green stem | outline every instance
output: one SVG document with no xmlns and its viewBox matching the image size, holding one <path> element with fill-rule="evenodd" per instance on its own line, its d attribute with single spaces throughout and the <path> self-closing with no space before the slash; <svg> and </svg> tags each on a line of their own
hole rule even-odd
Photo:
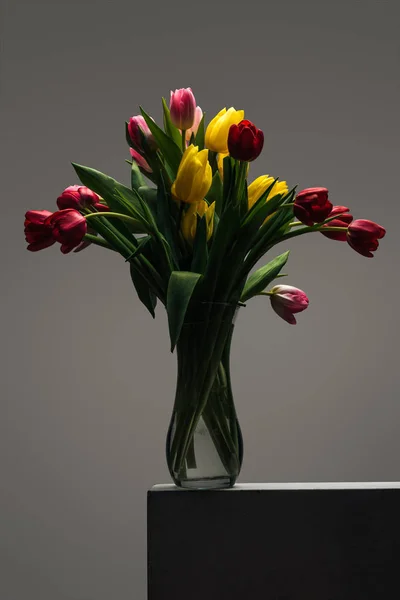
<svg viewBox="0 0 400 600">
<path fill-rule="evenodd" d="M 325 231 L 323 232 L 332 231 L 347 231 L 348 227 L 333 227 L 327 226 L 323 224 L 318 224 L 310 227 L 306 226 L 300 230 L 293 231 L 286 234 L 277 240 L 274 244 L 282 242 L 294 237 L 308 233 L 318 231 L 316 232 Z"/>
<path fill-rule="evenodd" d="M 118 218 L 123 221 L 125 221 L 135 225 L 140 225 L 141 223 L 135 219 L 127 215 L 122 214 L 114 212 L 108 212 L 104 211 L 104 212 L 89 213 L 89 214 L 84 215 L 86 219 L 93 218 L 93 217 Z"/>
<path fill-rule="evenodd" d="M 109 243 L 105 240 L 95 235 L 89 234 L 85 234 L 84 239 L 84 240 L 89 241 L 94 244 L 111 250 L 115 251 Z"/>
<path fill-rule="evenodd" d="M 186 130 L 182 130 L 181 132 L 182 138 L 182 152 L 184 153 L 186 149 Z"/>
</svg>

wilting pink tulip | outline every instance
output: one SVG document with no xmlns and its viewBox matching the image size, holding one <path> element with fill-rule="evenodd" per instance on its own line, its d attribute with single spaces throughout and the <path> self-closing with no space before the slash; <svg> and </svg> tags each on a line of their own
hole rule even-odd
<svg viewBox="0 0 400 600">
<path fill-rule="evenodd" d="M 290 324 L 296 324 L 296 319 L 293 315 L 304 310 L 309 306 L 309 301 L 305 293 L 301 290 L 292 286 L 286 285 L 279 285 L 272 288 L 270 298 L 272 307 L 278 315 Z"/>
<path fill-rule="evenodd" d="M 203 112 L 200 106 L 196 106 L 194 120 L 193 126 L 190 128 L 186 130 L 186 141 L 189 142 L 192 135 L 196 135 L 199 127 L 199 125 L 203 117 Z"/>
<path fill-rule="evenodd" d="M 73 209 L 63 209 L 52 214 L 46 219 L 45 224 L 51 226 L 53 239 L 61 244 L 61 252 L 65 254 L 68 253 L 80 245 L 87 231 L 87 223 L 85 218 L 77 211 Z"/>
<path fill-rule="evenodd" d="M 56 241 L 53 236 L 52 227 L 45 221 L 53 214 L 49 211 L 43 210 L 35 211 L 37 210 L 31 210 L 26 213 L 24 226 L 25 238 L 28 243 L 27 250 L 34 252 L 52 246 Z"/>
<path fill-rule="evenodd" d="M 298 193 L 295 199 L 293 210 L 297 219 L 309 227 L 314 224 L 323 222 L 328 216 L 332 210 L 333 206 L 328 199 L 328 191 L 326 188 L 317 187 L 305 189 Z"/>
<path fill-rule="evenodd" d="M 94 207 L 98 210 L 103 211 L 109 210 L 108 207 L 100 202 L 100 196 L 85 186 L 73 185 L 68 187 L 67 187 L 57 199 L 57 205 L 60 210 L 69 208 L 77 210 Z"/>
<path fill-rule="evenodd" d="M 354 221 L 349 225 L 347 233 L 347 242 L 355 251 L 366 257 L 373 257 L 372 252 L 377 250 L 379 244 L 378 240 L 384 237 L 387 231 L 381 226 L 369 220 L 360 219 Z"/>
<path fill-rule="evenodd" d="M 195 118 L 196 104 L 195 98 L 191 89 L 192 88 L 182 88 L 170 93 L 170 114 L 172 123 L 180 130 L 187 130 L 193 127 Z"/>
<path fill-rule="evenodd" d="M 137 165 L 145 171 L 149 173 L 153 172 L 152 171 L 152 170 L 145 158 L 138 152 L 132 148 L 130 148 L 130 153 L 132 158 L 137 164 Z"/>
<path fill-rule="evenodd" d="M 328 227 L 347 227 L 353 220 L 353 216 L 349 212 L 349 208 L 341 206 L 334 206 L 329 214 L 327 218 L 330 218 L 336 215 L 339 216 L 328 223 L 328 224 L 323 226 L 323 228 Z M 347 241 L 347 231 L 333 231 L 327 232 L 321 231 L 322 234 L 328 238 L 338 241 Z"/>
<path fill-rule="evenodd" d="M 129 121 L 128 126 L 129 137 L 136 148 L 141 151 L 145 150 L 143 143 L 144 140 L 150 148 L 153 149 L 156 147 L 156 143 L 152 134 L 143 116 L 142 115 L 132 116 Z"/>
</svg>

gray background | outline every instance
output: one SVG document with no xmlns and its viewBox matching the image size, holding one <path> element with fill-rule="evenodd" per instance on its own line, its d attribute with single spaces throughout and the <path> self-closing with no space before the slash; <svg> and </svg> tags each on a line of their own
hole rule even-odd
<svg viewBox="0 0 400 600">
<path fill-rule="evenodd" d="M 397 227 L 399 215 L 399 53 L 397 0 L 329 2 L 308 0 L 232 3 L 155 2 L 66 0 L 2 0 L 1 112 L 2 280 L 2 326 L 0 470 L 0 598 L 7 600 L 122 600 L 146 598 L 145 492 L 153 483 L 169 481 L 163 449 L 174 395 L 176 357 L 169 353 L 166 320 L 161 309 L 154 322 L 136 298 L 126 265 L 120 257 L 94 247 L 78 255 L 62 256 L 55 246 L 36 255 L 26 252 L 22 221 L 26 209 L 54 209 L 57 195 L 76 180 L 70 160 L 95 167 L 128 182 L 124 122 L 142 105 L 157 119 L 161 118 L 160 97 L 176 87 L 192 86 L 201 107 L 212 117 L 222 106 L 241 108 L 266 133 L 265 151 L 252 168 L 252 177 L 268 172 L 301 187 L 327 186 L 333 203 L 352 206 L 354 216 L 372 219 L 388 229 L 374 260 L 361 257 L 345 245 L 311 235 L 276 249 L 276 253 L 292 247 L 287 283 L 303 288 L 310 297 L 310 306 L 293 328 L 274 315 L 266 299 L 258 298 L 241 311 L 232 355 L 235 396 L 245 441 L 245 458 L 240 482 L 399 480 L 400 422 L 398 347 L 399 249 Z"/>
</svg>

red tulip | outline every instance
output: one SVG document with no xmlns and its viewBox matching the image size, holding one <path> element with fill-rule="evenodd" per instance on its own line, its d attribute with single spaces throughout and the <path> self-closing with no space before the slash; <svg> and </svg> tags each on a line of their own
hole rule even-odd
<svg viewBox="0 0 400 600">
<path fill-rule="evenodd" d="M 153 172 L 152 171 L 152 170 L 145 158 L 138 152 L 132 148 L 130 148 L 130 153 L 132 158 L 137 164 L 140 168 L 149 173 Z"/>
<path fill-rule="evenodd" d="M 188 130 L 193 126 L 195 119 L 196 105 L 196 101 L 191 88 L 182 88 L 170 93 L 170 115 L 173 125 L 181 130 Z"/>
<path fill-rule="evenodd" d="M 347 233 L 347 242 L 354 250 L 362 255 L 370 258 L 374 256 L 372 252 L 377 250 L 379 244 L 378 240 L 384 237 L 386 233 L 385 229 L 379 225 L 369 220 L 360 219 L 354 221 L 349 225 Z"/>
<path fill-rule="evenodd" d="M 152 133 L 145 120 L 142 115 L 138 115 L 130 118 L 128 125 L 128 130 L 129 136 L 132 142 L 137 149 L 142 152 L 146 150 L 145 145 L 147 144 L 149 148 L 153 149 L 156 147 L 156 143 Z"/>
<path fill-rule="evenodd" d="M 311 188 L 305 189 L 298 193 L 295 199 L 293 210 L 296 218 L 307 226 L 311 226 L 316 223 L 320 223 L 324 221 L 332 211 L 333 206 L 328 199 L 328 189 L 320 187 Z"/>
<path fill-rule="evenodd" d="M 296 319 L 293 315 L 304 310 L 309 306 L 309 301 L 305 293 L 301 290 L 292 286 L 286 285 L 278 285 L 273 287 L 270 293 L 270 299 L 272 307 L 278 315 L 290 324 L 296 324 Z"/>
<path fill-rule="evenodd" d="M 51 226 L 53 239 L 61 244 L 61 252 L 65 254 L 68 253 L 80 245 L 87 231 L 87 223 L 85 218 L 77 211 L 73 209 L 66 209 L 55 212 L 46 219 L 45 224 Z"/>
<path fill-rule="evenodd" d="M 67 187 L 57 199 L 57 205 L 60 210 L 71 208 L 77 210 L 94 207 L 100 211 L 105 211 L 109 210 L 108 207 L 100 202 L 100 196 L 85 186 L 73 185 L 68 187 Z"/>
<path fill-rule="evenodd" d="M 256 127 L 251 121 L 244 119 L 237 124 L 233 124 L 229 129 L 228 138 L 228 148 L 230 156 L 238 160 L 250 162 L 257 158 L 260 154 L 262 150 L 264 142 L 264 135 L 262 131 Z"/>
<path fill-rule="evenodd" d="M 328 219 L 338 214 L 338 217 L 329 222 L 327 225 L 323 225 L 323 228 L 332 226 L 337 227 L 347 227 L 353 220 L 353 216 L 349 212 L 349 208 L 341 206 L 334 206 L 329 215 L 328 214 Z M 333 231 L 327 232 L 321 231 L 322 234 L 328 238 L 338 241 L 347 241 L 347 231 Z"/>
<path fill-rule="evenodd" d="M 55 239 L 53 237 L 52 228 L 46 221 L 52 214 L 51 212 L 44 210 L 37 211 L 31 210 L 26 213 L 24 226 L 25 234 L 25 238 L 28 243 L 27 250 L 34 252 L 49 247 L 55 243 Z"/>
</svg>

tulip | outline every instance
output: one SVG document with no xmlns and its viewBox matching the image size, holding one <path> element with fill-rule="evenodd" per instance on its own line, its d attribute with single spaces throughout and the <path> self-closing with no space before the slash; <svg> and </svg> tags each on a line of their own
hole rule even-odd
<svg viewBox="0 0 400 600">
<path fill-rule="evenodd" d="M 330 227 L 347 227 L 352 222 L 353 216 L 349 212 L 349 208 L 341 206 L 334 206 L 328 216 L 328 219 L 338 214 L 338 217 L 329 222 L 327 225 L 323 225 L 323 228 Z M 347 231 L 326 231 L 328 232 L 321 231 L 322 234 L 328 238 L 338 241 L 347 241 Z"/>
<path fill-rule="evenodd" d="M 328 189 L 320 187 L 316 187 L 305 189 L 297 194 L 294 205 L 294 214 L 298 220 L 308 226 L 312 226 L 313 224 L 323 222 L 331 212 L 333 206 L 328 199 Z"/>
<path fill-rule="evenodd" d="M 205 144 L 208 149 L 215 152 L 228 153 L 228 136 L 230 127 L 237 124 L 244 119 L 244 111 L 240 110 L 236 111 L 232 106 L 227 112 L 226 108 L 222 109 L 211 121 L 208 126 L 205 135 Z"/>
<path fill-rule="evenodd" d="M 65 209 L 56 212 L 47 217 L 45 224 L 51 227 L 53 239 L 61 244 L 61 253 L 66 254 L 80 245 L 87 231 L 87 223 L 85 218 L 77 211 L 73 209 Z"/>
<path fill-rule="evenodd" d="M 255 179 L 248 187 L 248 208 L 250 209 L 255 203 L 266 191 L 274 182 L 274 178 L 269 175 L 263 175 Z M 285 195 L 288 191 L 287 181 L 276 181 L 268 194 L 266 200 L 268 200 L 275 196 L 279 194 Z"/>
<path fill-rule="evenodd" d="M 218 153 L 217 158 L 217 165 L 221 180 L 223 180 L 223 162 L 225 157 L 230 155 L 228 154 L 230 153 Z"/>
<path fill-rule="evenodd" d="M 68 187 L 67 187 L 57 199 L 57 205 L 60 210 L 69 208 L 77 210 L 94 207 L 98 210 L 103 211 L 109 210 L 108 207 L 100 202 L 100 196 L 85 186 L 73 185 Z"/>
<path fill-rule="evenodd" d="M 193 125 L 188 129 L 186 131 L 186 141 L 189 142 L 191 138 L 192 134 L 196 136 L 201 121 L 203 117 L 203 113 L 202 109 L 198 106 L 196 106 Z"/>
<path fill-rule="evenodd" d="M 294 314 L 304 310 L 309 306 L 309 301 L 305 293 L 301 290 L 295 287 L 287 285 L 277 285 L 269 292 L 271 304 L 274 311 L 282 318 L 290 324 L 296 324 L 296 319 Z"/>
<path fill-rule="evenodd" d="M 151 131 L 142 115 L 132 116 L 129 121 L 128 126 L 128 130 L 129 136 L 132 142 L 137 149 L 142 152 L 146 150 L 146 144 L 151 149 L 155 149 L 157 145 Z"/>
<path fill-rule="evenodd" d="M 152 170 L 145 158 L 138 152 L 132 148 L 130 148 L 130 152 L 132 159 L 137 163 L 138 167 L 151 174 Z"/>
<path fill-rule="evenodd" d="M 175 90 L 175 92 L 170 91 L 170 115 L 172 123 L 179 129 L 184 130 L 188 130 L 194 125 L 196 106 L 196 101 L 191 88 L 183 88 Z"/>
<path fill-rule="evenodd" d="M 199 151 L 197 146 L 190 145 L 185 151 L 180 162 L 176 179 L 173 184 L 171 190 L 172 195 L 175 200 L 190 204 L 199 202 L 204 199 L 211 186 L 212 180 L 212 170 L 208 160 L 208 150 Z"/>
<path fill-rule="evenodd" d="M 387 231 L 381 226 L 369 220 L 360 219 L 354 221 L 349 224 L 347 232 L 347 242 L 354 250 L 364 256 L 372 258 L 374 256 L 372 252 L 377 250 L 379 246 L 378 240 L 383 238 Z"/>
<path fill-rule="evenodd" d="M 215 206 L 215 201 L 209 206 L 206 201 L 203 200 L 196 204 L 191 204 L 185 212 L 182 218 L 181 229 L 183 236 L 190 245 L 193 245 L 195 239 L 197 228 L 197 214 L 201 217 L 205 216 L 206 220 L 207 237 L 207 241 L 210 239 L 213 233 Z"/>
<path fill-rule="evenodd" d="M 35 252 L 43 249 L 49 247 L 54 244 L 56 240 L 54 239 L 51 226 L 46 221 L 52 214 L 51 212 L 44 210 L 37 211 L 32 210 L 26 213 L 24 226 L 25 234 L 25 238 L 28 243 L 27 249 L 30 251 Z"/>
<path fill-rule="evenodd" d="M 261 153 L 264 143 L 264 135 L 262 131 L 256 127 L 251 121 L 245 119 L 236 124 L 231 125 L 228 135 L 228 147 L 230 155 L 237 160 L 250 162 L 256 159 Z"/>
</svg>

